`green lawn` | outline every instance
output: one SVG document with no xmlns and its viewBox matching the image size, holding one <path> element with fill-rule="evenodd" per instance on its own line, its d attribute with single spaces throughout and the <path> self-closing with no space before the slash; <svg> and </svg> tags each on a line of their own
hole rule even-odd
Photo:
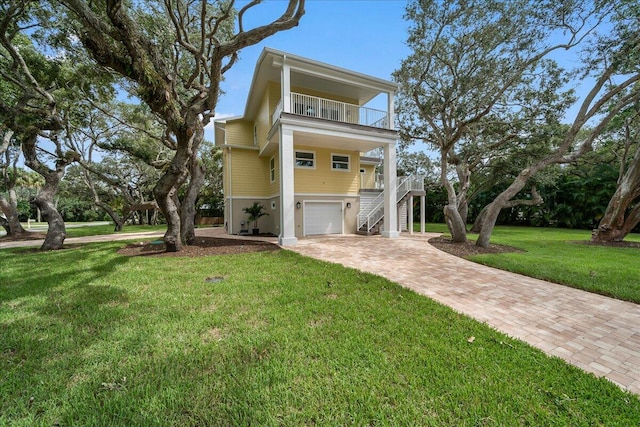
<svg viewBox="0 0 640 427">
<path fill-rule="evenodd" d="M 511 271 L 628 301 L 640 303 L 640 265 L 638 261 L 640 254 L 640 248 L 619 248 L 587 245 L 575 243 L 588 241 L 591 235 L 590 231 L 550 228 L 515 227 L 497 226 L 492 236 L 491 243 L 513 246 L 526 252 L 516 253 L 494 254 L 469 257 L 470 260 L 501 269 Z M 427 231 L 448 233 L 445 224 L 427 224 Z M 632 234 L 624 240 L 640 241 L 640 235 Z M 476 235 L 469 235 L 469 239 L 475 241 Z M 419 224 L 414 226 L 414 230 L 419 230 Z"/>
<path fill-rule="evenodd" d="M 438 304 L 379 277 L 306 258 L 287 251 L 200 258 L 121 257 L 115 252 L 122 243 L 107 243 L 44 253 L 22 250 L 1 250 L 0 282 L 0 425 L 25 426 L 77 425 L 88 426 L 370 425 L 493 426 L 531 425 L 560 426 L 627 426 L 640 424 L 640 399 L 605 381 L 594 377 Z M 222 277 L 219 283 L 206 283 L 205 278 Z"/>
</svg>

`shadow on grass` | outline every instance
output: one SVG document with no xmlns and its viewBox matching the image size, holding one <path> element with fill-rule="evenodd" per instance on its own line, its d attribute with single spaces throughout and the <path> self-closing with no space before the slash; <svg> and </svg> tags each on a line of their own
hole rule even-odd
<svg viewBox="0 0 640 427">
<path fill-rule="evenodd" d="M 127 257 L 117 256 L 116 251 L 122 244 L 99 244 L 77 245 L 62 250 L 46 252 L 29 249 L 6 250 L 2 252 L 2 260 L 5 265 L 0 272 L 0 304 L 6 303 L 12 300 L 54 291 L 59 285 L 75 285 L 90 284 L 92 280 L 105 277 L 117 266 L 130 261 Z"/>
<path fill-rule="evenodd" d="M 128 291 L 120 286 L 110 285 L 109 275 L 119 265 L 129 261 L 126 257 L 117 256 L 116 250 L 121 244 L 91 245 L 52 252 L 36 252 L 28 250 L 3 251 L 3 262 L 8 262 L 0 274 L 0 369 L 2 373 L 2 387 L 6 392 L 2 399 L 12 404 L 0 404 L 0 414 L 11 419 L 13 415 L 20 418 L 28 414 L 36 418 L 50 408 L 52 396 L 63 396 L 69 383 L 73 381 L 78 368 L 86 365 L 86 357 L 92 357 L 91 347 L 98 345 L 122 323 L 128 302 Z"/>
</svg>

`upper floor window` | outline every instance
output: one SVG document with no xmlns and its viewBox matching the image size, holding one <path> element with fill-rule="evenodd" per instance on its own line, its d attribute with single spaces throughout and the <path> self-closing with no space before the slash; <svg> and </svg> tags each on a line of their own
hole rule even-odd
<svg viewBox="0 0 640 427">
<path fill-rule="evenodd" d="M 275 182 L 275 157 L 270 158 L 269 167 L 270 173 L 269 171 L 270 177 L 270 181 L 271 183 Z"/>
<path fill-rule="evenodd" d="M 298 168 L 308 168 L 315 169 L 315 152 L 305 151 L 295 151 L 295 166 Z"/>
<path fill-rule="evenodd" d="M 332 170 L 346 171 L 350 171 L 350 156 L 346 155 L 332 154 L 331 157 L 331 166 Z"/>
<path fill-rule="evenodd" d="M 254 146 L 257 146 L 258 144 L 258 128 L 257 123 L 254 123 L 253 132 L 253 140 Z"/>
</svg>

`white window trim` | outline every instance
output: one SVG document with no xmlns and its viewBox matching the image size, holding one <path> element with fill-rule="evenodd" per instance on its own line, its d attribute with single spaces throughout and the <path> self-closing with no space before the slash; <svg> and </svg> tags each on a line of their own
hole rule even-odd
<svg viewBox="0 0 640 427">
<path fill-rule="evenodd" d="M 276 167 L 275 156 L 272 156 L 269 160 L 269 173 L 270 183 L 274 183 L 276 180 Z M 271 166 L 271 162 L 273 162 L 273 169 Z"/>
<path fill-rule="evenodd" d="M 302 150 L 295 150 L 294 148 L 294 167 L 300 169 L 316 169 L 317 159 L 316 152 L 314 151 Z M 297 163 L 297 153 L 308 153 L 313 155 L 313 166 L 299 166 L 295 163 Z M 303 159 L 306 160 L 310 160 L 308 159 Z"/>
<path fill-rule="evenodd" d="M 333 171 L 346 172 L 350 172 L 351 170 L 351 156 L 350 154 L 338 153 L 331 153 L 330 156 L 330 169 Z M 347 157 L 348 161 L 347 162 L 348 168 L 346 169 L 334 168 L 334 161 L 333 157 L 336 156 Z M 342 163 L 344 162 L 339 162 Z"/>
</svg>

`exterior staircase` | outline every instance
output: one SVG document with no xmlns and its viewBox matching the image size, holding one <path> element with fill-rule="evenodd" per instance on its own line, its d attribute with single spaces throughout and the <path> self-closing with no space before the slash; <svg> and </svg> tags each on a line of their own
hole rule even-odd
<svg viewBox="0 0 640 427">
<path fill-rule="evenodd" d="M 357 234 L 367 235 L 378 234 L 382 226 L 384 215 L 384 189 L 373 199 L 363 204 L 361 204 L 357 219 Z M 408 176 L 406 177 L 397 177 L 396 198 L 398 207 L 411 195 L 425 195 L 424 184 L 424 177 Z"/>
</svg>

